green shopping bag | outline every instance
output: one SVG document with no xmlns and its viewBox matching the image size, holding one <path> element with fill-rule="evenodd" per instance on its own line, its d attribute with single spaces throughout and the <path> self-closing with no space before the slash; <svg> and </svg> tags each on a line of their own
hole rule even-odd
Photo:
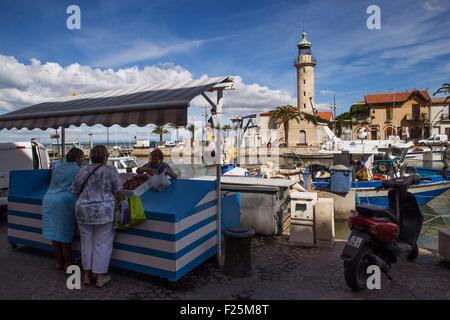
<svg viewBox="0 0 450 320">
<path fill-rule="evenodd" d="M 143 205 L 140 196 L 136 196 L 132 195 L 127 200 L 128 206 L 128 210 L 123 210 L 120 203 L 116 203 L 116 217 L 114 225 L 115 229 L 125 229 L 130 228 L 139 224 L 143 222 L 147 219 L 145 213 Z"/>
</svg>

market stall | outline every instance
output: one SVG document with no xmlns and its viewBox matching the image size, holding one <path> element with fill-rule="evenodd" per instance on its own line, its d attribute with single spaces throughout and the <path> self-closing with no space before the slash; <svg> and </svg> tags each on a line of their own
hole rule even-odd
<svg viewBox="0 0 450 320">
<path fill-rule="evenodd" d="M 160 192 L 149 190 L 141 196 L 147 220 L 131 229 L 118 230 L 115 238 L 111 264 L 113 266 L 157 276 L 175 281 L 210 257 L 217 253 L 216 208 L 217 204 L 215 186 L 215 181 L 189 180 L 180 179 L 173 182 L 170 187 Z M 52 251 L 51 242 L 42 237 L 41 222 L 42 218 L 41 209 L 41 202 L 50 183 L 51 175 L 51 170 L 28 170 L 11 172 L 11 186 L 8 207 L 8 241 L 13 245 L 22 245 Z M 239 195 L 235 193 L 229 193 L 222 196 L 222 227 L 234 226 L 239 225 Z M 78 236 L 73 246 L 76 251 L 80 248 Z"/>
<path fill-rule="evenodd" d="M 221 256 L 221 232 L 223 227 L 239 225 L 239 194 L 233 193 L 223 194 L 220 189 L 221 135 L 219 129 L 216 136 L 216 154 L 217 176 L 215 181 L 190 180 L 175 180 L 169 188 L 159 192 L 150 189 L 141 195 L 147 220 L 133 228 L 119 231 L 115 239 L 111 265 L 162 277 L 175 281 L 207 259 L 216 254 Z M 160 125 L 170 122 L 179 125 L 187 125 L 187 109 L 191 100 L 201 94 L 211 106 L 219 127 L 224 90 L 233 88 L 233 80 L 228 77 L 197 80 L 179 84 L 161 84 L 138 88 L 82 95 L 39 104 L 0 116 L 0 129 L 23 128 L 33 129 L 62 128 L 62 132 L 71 125 L 89 125 L 102 124 L 108 127 L 115 123 L 125 127 L 132 124 L 142 126 L 152 123 Z M 12 171 L 10 178 L 10 191 L 8 201 L 8 240 L 14 245 L 19 244 L 47 250 L 51 249 L 48 242 L 41 235 L 41 203 L 50 182 L 51 170 Z M 217 93 L 217 101 L 213 102 L 207 92 Z M 78 240 L 74 246 L 75 250 L 80 247 Z"/>
</svg>

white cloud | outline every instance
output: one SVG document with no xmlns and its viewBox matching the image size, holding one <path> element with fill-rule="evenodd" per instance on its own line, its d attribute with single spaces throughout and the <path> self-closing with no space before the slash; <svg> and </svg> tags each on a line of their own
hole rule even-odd
<svg viewBox="0 0 450 320">
<path fill-rule="evenodd" d="M 157 59 L 170 54 L 186 52 L 199 47 L 206 41 L 202 40 L 193 40 L 189 41 L 183 42 L 168 46 L 163 46 L 147 42 L 140 42 L 133 45 L 133 47 L 125 50 L 108 55 L 103 56 L 102 58 L 95 62 L 95 65 L 104 66 L 118 66 L 130 63 L 134 63 L 151 59 Z"/>
<path fill-rule="evenodd" d="M 22 64 L 17 63 L 17 60 L 12 57 L 2 56 L 0 54 L 0 89 L 5 88 L 12 87 L 16 87 L 23 88 L 30 84 L 31 80 L 28 75 L 27 68 Z"/>
<path fill-rule="evenodd" d="M 315 110 L 322 111 L 332 111 L 332 106 L 328 103 L 318 103 L 319 104 L 316 104 L 315 108 L 317 109 Z"/>
<path fill-rule="evenodd" d="M 319 93 L 319 95 L 327 96 L 329 95 L 333 95 L 335 92 L 331 90 L 320 90 Z"/>
<path fill-rule="evenodd" d="M 65 67 L 53 62 L 43 63 L 33 58 L 29 64 L 21 63 L 14 58 L 0 55 L 0 113 L 16 110 L 20 108 L 56 98 L 68 96 L 74 91 L 78 94 L 105 90 L 146 85 L 151 83 L 172 82 L 179 82 L 193 79 L 192 72 L 180 66 L 172 64 L 163 64 L 148 66 L 142 68 L 134 67 L 114 69 L 110 68 L 104 69 L 81 65 L 76 63 Z M 287 90 L 274 90 L 256 83 L 247 84 L 238 76 L 234 76 L 236 90 L 226 92 L 224 103 L 224 122 L 228 122 L 226 118 L 237 114 L 242 115 L 270 110 L 280 105 L 295 104 L 295 100 Z M 201 119 L 200 113 L 202 112 L 206 102 L 202 97 L 197 97 L 192 102 L 189 114 L 190 119 Z M 75 128 L 69 130 L 73 136 L 81 136 L 82 141 L 87 139 L 87 132 L 93 131 L 106 136 L 104 127 L 99 126 L 91 128 L 83 128 L 82 132 Z M 148 129 L 135 127 L 126 129 L 133 137 L 136 133 L 145 135 Z M 16 136 L 17 132 L 12 132 L 9 137 Z M 120 127 L 117 132 L 126 132 Z M 9 139 L 3 136 L 4 130 L 0 139 Z"/>
<path fill-rule="evenodd" d="M 6 63 L 7 67 L 0 67 L 0 109 L 13 110 L 54 98 L 67 96 L 74 92 L 79 93 L 77 94 L 135 86 L 140 86 L 151 83 L 192 80 L 192 74 L 182 67 L 171 64 L 165 64 L 145 67 L 141 69 L 133 67 L 115 70 L 110 68 L 102 69 L 74 64 L 64 67 L 52 62 L 43 63 L 33 58 L 30 64 L 22 64 L 12 57 L 0 56 L 0 66 Z"/>
<path fill-rule="evenodd" d="M 427 10 L 432 12 L 439 11 L 441 10 L 441 6 L 439 0 L 428 0 L 423 3 L 423 7 Z"/>
</svg>

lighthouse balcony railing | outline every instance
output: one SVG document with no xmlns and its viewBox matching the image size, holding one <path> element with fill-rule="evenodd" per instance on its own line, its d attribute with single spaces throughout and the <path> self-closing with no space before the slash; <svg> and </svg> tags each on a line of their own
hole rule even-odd
<svg viewBox="0 0 450 320">
<path fill-rule="evenodd" d="M 311 63 L 316 64 L 317 61 L 316 60 L 314 57 L 310 57 L 312 58 L 307 60 L 302 60 L 299 58 L 295 58 L 294 61 L 294 65 L 305 63 Z"/>
</svg>

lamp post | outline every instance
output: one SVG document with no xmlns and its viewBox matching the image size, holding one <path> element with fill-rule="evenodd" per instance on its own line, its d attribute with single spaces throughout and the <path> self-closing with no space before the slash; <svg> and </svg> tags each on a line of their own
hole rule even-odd
<svg viewBox="0 0 450 320">
<path fill-rule="evenodd" d="M 236 161 L 238 165 L 240 162 L 240 157 L 241 139 L 242 119 L 242 117 L 240 116 L 236 116 L 230 119 L 236 132 L 236 140 L 235 144 L 237 148 L 237 157 L 235 161 Z"/>
</svg>

